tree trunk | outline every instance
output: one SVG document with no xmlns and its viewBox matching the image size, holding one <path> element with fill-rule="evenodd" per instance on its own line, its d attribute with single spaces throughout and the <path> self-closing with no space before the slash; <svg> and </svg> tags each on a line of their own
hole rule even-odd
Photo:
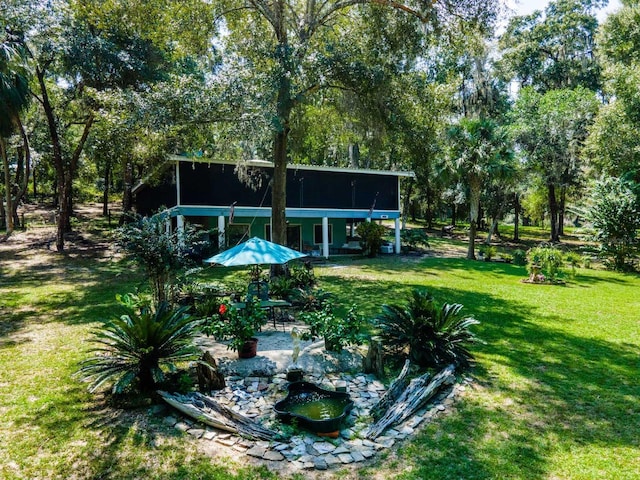
<svg viewBox="0 0 640 480">
<path fill-rule="evenodd" d="M 449 365 L 438 373 L 429 381 L 430 376 L 428 373 L 412 380 L 408 386 L 380 419 L 367 430 L 366 439 L 376 439 L 387 428 L 400 423 L 410 417 L 427 403 L 437 392 L 441 385 L 455 383 L 455 378 L 454 374 L 455 368 L 453 365 Z"/>
<path fill-rule="evenodd" d="M 34 201 L 37 200 L 37 178 L 35 164 L 32 172 L 33 190 Z"/>
<path fill-rule="evenodd" d="M 211 392 L 213 390 L 222 390 L 226 387 L 224 376 L 218 369 L 216 362 L 211 353 L 206 351 L 196 365 L 196 370 L 198 381 L 199 391 L 203 393 Z"/>
<path fill-rule="evenodd" d="M 2 159 L 4 170 L 5 196 L 6 202 L 5 220 L 6 224 L 6 234 L 11 235 L 14 229 L 13 207 L 12 200 L 12 185 L 8 158 L 8 154 L 4 137 L 0 136 L 0 155 Z"/>
<path fill-rule="evenodd" d="M 498 217 L 496 216 L 491 219 L 492 220 L 491 224 L 488 230 L 487 236 L 485 242 L 486 245 L 490 245 L 492 240 L 493 235 L 497 232 L 498 222 Z"/>
<path fill-rule="evenodd" d="M 363 368 L 365 373 L 373 373 L 380 378 L 384 378 L 384 351 L 381 338 L 377 336 L 373 336 L 370 341 L 369 348 L 366 356 L 363 361 Z"/>
<path fill-rule="evenodd" d="M 274 172 L 272 188 L 272 241 L 277 244 L 286 245 L 286 188 L 287 154 L 287 144 L 289 129 L 288 124 L 284 130 L 276 132 L 274 146 Z"/>
<path fill-rule="evenodd" d="M 375 421 L 380 419 L 396 401 L 409 384 L 409 379 L 407 378 L 411 364 L 409 360 L 407 359 L 400 373 L 392 383 L 389 388 L 371 409 L 371 413 Z"/>
<path fill-rule="evenodd" d="M 273 158 L 274 166 L 274 173 L 272 187 L 272 242 L 286 246 L 286 182 L 288 137 L 290 130 L 290 117 L 293 106 L 291 80 L 289 74 L 292 68 L 285 21 L 285 2 L 279 0 L 274 3 L 274 21 L 273 26 L 278 43 L 275 54 L 279 64 L 278 87 L 276 103 L 277 115 L 277 122 L 274 138 Z"/>
<path fill-rule="evenodd" d="M 468 246 L 467 259 L 475 260 L 475 239 L 477 228 L 477 224 L 480 206 L 481 182 L 479 178 L 474 177 L 469 178 L 470 200 L 469 202 L 470 206 L 470 213 L 469 217 L 470 221 L 469 239 Z"/>
<path fill-rule="evenodd" d="M 103 202 L 103 206 L 102 213 L 103 217 L 107 217 L 108 215 L 109 194 L 110 190 L 109 185 L 110 187 L 111 166 L 111 162 L 107 160 L 105 167 L 104 181 Z"/>
<path fill-rule="evenodd" d="M 518 193 L 514 193 L 514 229 L 513 242 L 519 242 L 519 222 L 520 206 L 519 197 Z"/>
<path fill-rule="evenodd" d="M 120 224 L 123 224 L 127 216 L 131 213 L 132 209 L 132 205 L 133 173 L 133 166 L 130 159 L 127 159 L 123 169 L 123 180 L 124 188 L 122 200 L 122 206 L 123 214 L 120 219 Z"/>
<path fill-rule="evenodd" d="M 457 206 L 455 202 L 452 202 L 451 209 L 452 214 L 451 217 L 451 225 L 455 227 L 456 226 L 457 214 Z"/>
<path fill-rule="evenodd" d="M 64 250 L 64 235 L 70 223 L 70 215 L 72 184 L 77 168 L 78 161 L 95 117 L 91 113 L 85 121 L 83 132 L 70 158 L 65 158 L 62 149 L 54 108 L 50 101 L 45 81 L 45 71 L 37 65 L 36 72 L 41 94 L 41 100 L 47 122 L 52 148 L 52 158 L 55 169 L 58 192 L 58 211 L 56 241 L 56 249 L 60 252 Z"/>
<path fill-rule="evenodd" d="M 359 146 L 356 142 L 355 144 L 349 144 L 348 151 L 350 167 L 355 169 L 359 169 L 360 159 L 360 153 Z"/>
<path fill-rule="evenodd" d="M 16 126 L 21 136 L 23 145 L 18 150 L 19 159 L 18 168 L 16 175 L 16 194 L 14 200 L 13 211 L 15 222 L 16 224 L 18 217 L 17 210 L 18 206 L 27 195 L 28 189 L 28 183 L 31 172 L 31 162 L 30 147 L 28 138 L 21 121 L 18 115 L 15 120 Z"/>
<path fill-rule="evenodd" d="M 560 190 L 560 200 L 558 208 L 558 235 L 559 237 L 564 235 L 564 223 L 566 195 L 566 187 L 562 186 Z"/>
<path fill-rule="evenodd" d="M 0 228 L 3 228 L 6 224 L 6 212 L 4 203 L 4 199 L 0 198 Z"/>
<path fill-rule="evenodd" d="M 557 226 L 558 226 L 558 206 L 555 191 L 555 186 L 549 182 L 548 187 L 548 203 L 550 215 L 550 225 L 551 229 L 550 236 L 550 242 L 560 242 L 559 238 Z"/>
<path fill-rule="evenodd" d="M 413 192 L 414 184 L 415 183 L 412 179 L 408 179 L 408 185 L 407 185 L 403 204 L 402 221 L 402 229 L 403 231 L 406 227 L 407 216 L 408 216 L 411 209 L 411 197 Z"/>
</svg>

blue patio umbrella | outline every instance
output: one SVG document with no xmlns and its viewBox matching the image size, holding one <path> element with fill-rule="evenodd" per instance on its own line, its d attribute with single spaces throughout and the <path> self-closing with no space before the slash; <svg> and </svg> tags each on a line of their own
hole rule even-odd
<svg viewBox="0 0 640 480">
<path fill-rule="evenodd" d="M 306 256 L 305 254 L 281 245 L 264 240 L 257 237 L 253 237 L 245 242 L 216 255 L 204 260 L 205 263 L 213 263 L 226 266 L 260 265 L 275 264 L 284 264 L 292 260 L 298 259 Z"/>
</svg>

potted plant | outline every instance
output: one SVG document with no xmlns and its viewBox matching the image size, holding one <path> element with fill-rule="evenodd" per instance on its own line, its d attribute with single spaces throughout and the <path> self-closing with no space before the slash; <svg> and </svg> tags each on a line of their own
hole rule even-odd
<svg viewBox="0 0 640 480">
<path fill-rule="evenodd" d="M 244 308 L 235 308 L 223 302 L 220 306 L 217 315 L 212 316 L 208 321 L 205 327 L 205 333 L 213 336 L 221 340 L 229 340 L 227 348 L 238 352 L 239 358 L 250 358 L 256 355 L 258 338 L 255 338 L 255 334 L 267 321 L 267 315 L 265 310 L 260 307 L 260 302 L 257 298 L 244 303 Z"/>
<path fill-rule="evenodd" d="M 338 352 L 348 345 L 358 345 L 362 343 L 365 337 L 364 332 L 365 320 L 357 313 L 355 305 L 351 307 L 346 316 L 342 317 L 335 314 L 333 304 L 329 301 L 324 301 L 321 310 L 305 312 L 301 315 L 302 320 L 309 326 L 309 330 L 303 335 L 303 339 L 313 339 L 322 336 L 325 342 L 325 349 L 328 351 Z"/>
</svg>

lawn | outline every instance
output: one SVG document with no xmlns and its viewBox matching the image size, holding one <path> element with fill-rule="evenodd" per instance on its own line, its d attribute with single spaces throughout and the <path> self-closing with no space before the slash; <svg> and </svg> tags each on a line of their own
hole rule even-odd
<svg viewBox="0 0 640 480">
<path fill-rule="evenodd" d="M 475 382 L 456 403 L 454 409 L 420 430 L 414 438 L 359 470 L 335 470 L 335 478 L 592 479 L 635 479 L 640 477 L 640 327 L 637 313 L 640 309 L 640 277 L 595 270 L 582 270 L 564 286 L 530 285 L 519 282 L 526 274 L 524 268 L 501 263 L 471 262 L 461 258 L 385 259 L 349 260 L 315 269 L 324 289 L 335 292 L 343 305 L 358 304 L 365 314 L 374 316 L 383 302 L 404 302 L 411 287 L 428 287 L 440 302 L 462 302 L 465 311 L 482 322 L 475 330 L 485 343 L 476 346 L 477 366 L 470 373 Z M 114 296 L 145 284 L 124 263 L 69 255 L 64 257 L 42 249 L 18 254 L 0 251 L 0 478 L 171 478 L 281 478 L 277 473 L 242 465 L 242 458 L 222 459 L 199 452 L 191 439 L 167 428 L 151 414 L 153 406 L 123 411 L 86 392 L 85 387 L 72 376 L 86 351 L 89 331 L 114 312 Z M 205 276 L 220 278 L 234 275 L 225 269 L 211 269 Z"/>
</svg>

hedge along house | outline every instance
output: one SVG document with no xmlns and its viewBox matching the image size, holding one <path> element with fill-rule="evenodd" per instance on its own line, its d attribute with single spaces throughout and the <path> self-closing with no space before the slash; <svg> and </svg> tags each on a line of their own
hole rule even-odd
<svg viewBox="0 0 640 480">
<path fill-rule="evenodd" d="M 231 246 L 254 236 L 271 240 L 271 178 L 274 166 L 271 162 L 256 160 L 246 162 L 246 173 L 244 181 L 240 180 L 235 170 L 236 165 L 230 162 L 171 156 L 168 162 L 170 166 L 162 180 L 156 185 L 141 183 L 134 190 L 134 204 L 139 215 L 152 215 L 164 205 L 176 228 L 183 228 L 185 221 L 210 229 L 217 228 L 220 248 Z M 395 252 L 400 253 L 400 178 L 413 176 L 413 172 L 398 172 L 303 165 L 287 165 L 287 247 L 328 258 L 330 254 L 344 252 L 354 234 L 356 224 L 363 221 L 380 220 L 395 220 Z"/>
</svg>

